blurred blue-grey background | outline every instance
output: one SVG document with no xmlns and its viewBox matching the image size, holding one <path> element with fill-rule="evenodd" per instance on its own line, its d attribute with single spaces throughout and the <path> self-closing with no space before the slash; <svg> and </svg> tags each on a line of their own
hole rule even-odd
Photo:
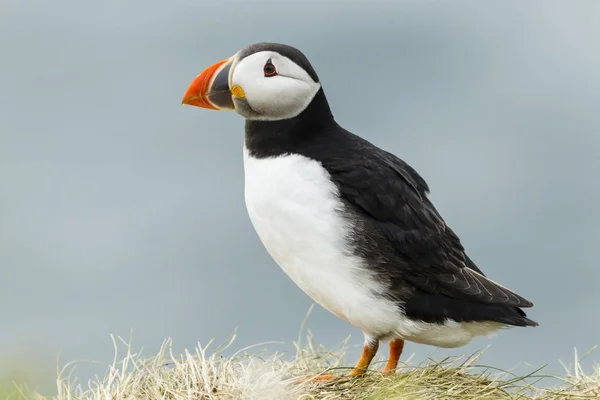
<svg viewBox="0 0 600 400">
<path fill-rule="evenodd" d="M 504 369 L 527 363 L 561 373 L 559 360 L 572 361 L 574 346 L 583 352 L 600 343 L 600 245 L 600 1 L 477 2 L 429 1 L 298 1 L 294 2 L 174 0 L 169 2 L 149 0 L 59 1 L 3 0 L 0 11 L 0 375 L 31 367 L 40 372 L 31 384 L 51 394 L 57 366 L 72 360 L 112 361 L 113 351 L 109 335 L 133 336 L 133 346 L 151 356 L 166 337 L 173 337 L 176 352 L 213 338 L 223 342 L 238 327 L 237 347 L 270 340 L 292 342 L 311 302 L 270 259 L 253 230 L 244 206 L 242 154 L 243 120 L 234 113 L 220 113 L 179 105 L 186 87 L 200 70 L 255 41 L 278 41 L 303 49 L 319 74 L 339 123 L 406 160 L 430 182 L 433 202 L 461 238 L 471 256 L 489 276 L 533 300 L 537 306 L 528 313 L 541 324 L 540 328 L 505 331 L 492 340 L 478 339 L 464 349 L 443 350 L 409 343 L 405 351 L 418 357 L 466 354 L 492 344 L 481 361 Z M 359 331 L 317 307 L 308 324 L 321 344 L 335 346 L 351 333 L 353 346 L 363 342 Z M 83 381 L 106 366 L 83 364 L 78 370 Z"/>
</svg>

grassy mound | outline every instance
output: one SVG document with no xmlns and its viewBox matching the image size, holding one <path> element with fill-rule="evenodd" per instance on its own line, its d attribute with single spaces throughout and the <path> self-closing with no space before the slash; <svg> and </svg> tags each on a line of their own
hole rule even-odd
<svg viewBox="0 0 600 400">
<path fill-rule="evenodd" d="M 380 355 L 371 365 L 372 370 L 360 378 L 345 378 L 352 366 L 344 358 L 348 343 L 348 338 L 337 349 L 329 350 L 316 346 L 309 330 L 305 343 L 295 342 L 296 355 L 292 360 L 284 359 L 282 354 L 261 352 L 253 350 L 267 342 L 242 349 L 228 358 L 223 353 L 233 345 L 235 334 L 226 345 L 212 347 L 212 342 L 205 346 L 198 345 L 192 352 L 186 350 L 182 355 L 173 355 L 171 339 L 165 340 L 157 355 L 148 359 L 132 352 L 131 341 L 113 337 L 115 356 L 104 377 L 91 381 L 84 386 L 71 378 L 73 364 L 66 364 L 57 380 L 57 396 L 45 397 L 21 386 L 11 385 L 10 394 L 0 381 L 0 397 L 4 399 L 67 400 L 275 400 L 471 400 L 535 399 L 550 400 L 600 399 L 600 363 L 589 374 L 585 374 L 580 365 L 580 359 L 575 351 L 574 366 L 566 367 L 564 376 L 543 375 L 540 368 L 524 376 L 517 376 L 507 371 L 477 364 L 482 352 L 467 357 L 447 358 L 440 361 L 429 360 L 417 365 L 412 364 L 410 359 L 400 363 L 396 375 L 383 377 L 379 371 L 385 362 L 384 355 Z M 313 377 L 324 373 L 339 375 L 340 379 L 319 382 L 309 381 L 300 383 L 301 379 Z M 123 355 L 119 355 L 120 346 L 125 350 Z"/>
<path fill-rule="evenodd" d="M 67 375 L 72 366 L 67 365 L 58 380 L 58 395 L 50 398 L 16 387 L 7 399 L 68 400 L 142 399 L 147 400 L 222 400 L 226 399 L 255 400 L 351 400 L 504 399 L 600 399 L 600 365 L 589 375 L 583 375 L 576 356 L 575 366 L 562 377 L 543 376 L 538 369 L 525 376 L 514 376 L 507 372 L 476 364 L 481 352 L 466 358 L 450 358 L 435 362 L 430 360 L 420 365 L 411 365 L 410 361 L 401 364 L 396 375 L 384 377 L 379 372 L 383 359 L 373 365 L 373 370 L 363 377 L 355 379 L 342 378 L 350 369 L 343 356 L 347 341 L 334 351 L 316 348 L 309 332 L 305 346 L 296 345 L 298 355 L 292 360 L 284 360 L 282 355 L 253 352 L 250 347 L 241 350 L 231 357 L 223 357 L 223 351 L 231 345 L 235 336 L 224 346 L 216 347 L 210 352 L 211 344 L 180 355 L 172 354 L 170 339 L 166 340 L 156 356 L 148 358 L 133 353 L 128 341 L 113 338 L 115 349 L 115 359 L 104 377 L 90 382 L 85 388 Z M 314 376 L 324 372 L 339 374 L 341 379 L 332 381 L 299 383 L 298 378 Z M 125 353 L 119 360 L 118 353 L 119 347 L 125 347 Z"/>
</svg>

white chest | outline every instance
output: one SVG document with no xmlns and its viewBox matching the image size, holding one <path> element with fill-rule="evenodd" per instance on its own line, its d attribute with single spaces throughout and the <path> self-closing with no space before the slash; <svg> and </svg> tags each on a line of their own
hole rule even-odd
<svg viewBox="0 0 600 400">
<path fill-rule="evenodd" d="M 318 162 L 299 155 L 287 155 L 273 158 L 259 159 L 251 157 L 244 148 L 245 188 L 245 201 L 250 218 L 259 237 L 269 253 L 276 262 L 295 283 L 316 302 L 339 317 L 367 330 L 388 322 L 394 306 L 373 296 L 373 291 L 381 291 L 380 285 L 370 277 L 361 259 L 352 254 L 345 236 L 350 224 L 342 215 L 343 205 L 338 196 L 337 188 L 331 181 L 327 172 Z"/>
<path fill-rule="evenodd" d="M 299 155 L 287 155 L 279 157 L 262 159 L 252 158 L 244 148 L 245 190 L 245 201 L 250 218 L 261 241 L 274 260 L 297 285 L 316 302 L 329 311 L 359 328 L 367 335 L 376 338 L 384 336 L 405 338 L 412 341 L 444 347 L 453 347 L 465 345 L 475 336 L 486 335 L 498 329 L 499 324 L 447 322 L 441 325 L 409 320 L 398 309 L 398 304 L 373 294 L 385 292 L 385 287 L 370 275 L 362 259 L 353 255 L 346 237 L 350 222 L 342 216 L 344 204 L 339 200 L 337 187 L 331 181 L 328 173 L 318 162 Z"/>
</svg>

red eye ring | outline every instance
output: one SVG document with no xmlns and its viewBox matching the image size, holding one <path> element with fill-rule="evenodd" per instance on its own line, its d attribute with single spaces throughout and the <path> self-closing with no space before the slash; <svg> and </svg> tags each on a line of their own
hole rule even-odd
<svg viewBox="0 0 600 400">
<path fill-rule="evenodd" d="M 272 63 L 272 61 L 270 57 L 265 64 L 263 68 L 264 76 L 267 77 L 277 76 L 277 71 L 275 66 Z"/>
</svg>

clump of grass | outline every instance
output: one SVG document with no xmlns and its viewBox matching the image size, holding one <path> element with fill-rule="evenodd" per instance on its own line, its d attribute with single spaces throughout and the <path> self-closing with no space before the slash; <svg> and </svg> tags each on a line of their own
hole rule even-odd
<svg viewBox="0 0 600 400">
<path fill-rule="evenodd" d="M 253 351 L 249 348 L 242 349 L 229 358 L 222 353 L 233 345 L 235 335 L 224 346 L 216 346 L 210 351 L 212 343 L 178 355 L 173 354 L 171 338 L 165 341 L 156 356 L 148 358 L 132 352 L 131 342 L 113 337 L 115 357 L 105 376 L 91 381 L 85 387 L 73 380 L 67 372 L 72 371 L 70 364 L 65 367 L 58 380 L 58 394 L 52 398 L 22 391 L 14 395 L 39 400 L 131 400 L 135 399 L 154 400 L 230 400 L 360 400 L 497 399 L 528 399 L 553 400 L 600 399 L 600 365 L 589 375 L 584 374 L 577 357 L 573 368 L 563 377 L 543 376 L 536 369 L 526 376 L 514 376 L 507 372 L 476 364 L 481 352 L 469 357 L 448 358 L 440 361 L 429 360 L 414 366 L 409 362 L 402 364 L 396 376 L 383 376 L 377 372 L 379 365 L 363 377 L 356 379 L 343 378 L 334 381 L 298 383 L 298 379 L 326 372 L 339 374 L 342 378 L 349 367 L 344 358 L 347 340 L 337 349 L 330 351 L 316 346 L 309 331 L 305 345 L 296 342 L 297 355 L 291 360 L 285 360 L 281 354 Z M 119 359 L 119 346 L 125 347 L 125 354 Z M 540 380 L 553 381 L 551 385 L 541 385 Z"/>
<path fill-rule="evenodd" d="M 233 356 L 227 357 L 223 353 L 233 345 L 235 335 L 224 345 L 214 347 L 212 342 L 205 346 L 198 344 L 194 350 L 177 355 L 172 352 L 172 339 L 165 340 L 157 355 L 147 358 L 133 352 L 130 340 L 112 337 L 115 350 L 115 356 L 104 377 L 96 378 L 83 386 L 72 378 L 73 364 L 66 365 L 59 374 L 57 381 L 57 396 L 45 397 L 20 387 L 7 399 L 66 400 L 311 400 L 428 400 L 449 399 L 464 400 L 485 399 L 554 400 L 600 399 L 600 365 L 596 366 L 591 374 L 585 374 L 580 363 L 581 359 L 575 354 L 574 367 L 565 367 L 566 375 L 561 377 L 540 374 L 541 369 L 535 370 L 525 376 L 519 376 L 487 366 L 477 365 L 482 352 L 466 357 L 447 358 L 439 361 L 429 360 L 414 366 L 410 358 L 399 366 L 397 375 L 383 376 L 378 372 L 384 360 L 382 355 L 372 364 L 372 370 L 362 377 L 354 379 L 343 378 L 352 365 L 343 358 L 349 342 L 347 338 L 337 349 L 329 350 L 315 344 L 311 333 L 307 330 L 306 341 L 302 344 L 300 338 L 295 342 L 296 354 L 292 360 L 283 359 L 283 354 L 253 350 L 262 344 L 239 350 Z M 299 378 L 313 377 L 323 373 L 340 374 L 340 380 L 300 383 Z M 119 355 L 120 346 L 125 348 L 124 355 Z"/>
</svg>

